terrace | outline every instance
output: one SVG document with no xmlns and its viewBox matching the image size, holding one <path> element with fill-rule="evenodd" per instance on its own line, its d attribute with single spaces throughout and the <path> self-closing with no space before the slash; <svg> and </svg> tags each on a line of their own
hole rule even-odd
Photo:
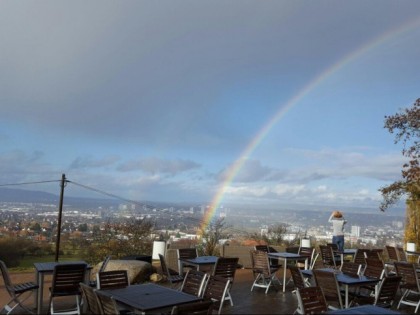
<svg viewBox="0 0 420 315">
<path fill-rule="evenodd" d="M 284 293 L 281 287 L 271 288 L 266 295 L 263 288 L 256 288 L 251 292 L 251 286 L 253 282 L 253 274 L 251 269 L 247 266 L 248 262 L 244 259 L 242 262 L 245 268 L 238 269 L 235 277 L 235 281 L 231 292 L 234 303 L 234 306 L 230 306 L 229 302 L 226 302 L 222 312 L 224 314 L 293 314 L 297 307 L 297 300 L 296 295 L 292 292 L 294 288 L 293 282 L 288 283 Z M 35 277 L 33 272 L 11 273 L 12 281 L 16 283 L 27 281 L 33 281 Z M 48 289 L 51 285 L 51 277 L 46 275 L 44 290 L 44 307 L 48 302 Z M 2 283 L 0 286 L 0 302 L 3 306 L 8 300 L 8 296 Z M 413 307 L 402 306 L 400 310 L 403 313 L 411 313 L 414 311 Z M 153 265 L 159 273 L 160 265 L 159 261 L 153 261 Z M 278 270 L 278 278 L 281 279 L 283 275 L 283 269 Z M 27 303 L 32 306 L 34 299 L 30 298 Z M 166 282 L 158 284 L 166 286 L 170 285 Z M 42 313 L 48 313 L 45 306 Z M 231 250 L 239 251 L 238 247 Z M 320 266 L 318 261 L 315 267 Z M 286 277 L 290 277 L 289 271 Z"/>
</svg>

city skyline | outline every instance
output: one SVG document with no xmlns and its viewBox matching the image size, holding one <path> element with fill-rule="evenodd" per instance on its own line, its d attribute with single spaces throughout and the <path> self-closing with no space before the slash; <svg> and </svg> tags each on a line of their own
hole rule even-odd
<svg viewBox="0 0 420 315">
<path fill-rule="evenodd" d="M 0 148 L 1 185 L 18 183 L 58 180 L 64 172 L 69 180 L 133 200 L 169 202 L 209 202 L 216 206 L 224 204 L 275 205 L 287 204 L 338 207 L 378 207 L 381 199 L 378 189 L 400 178 L 401 167 L 405 161 L 401 154 L 402 146 L 394 143 L 394 137 L 383 128 L 384 118 L 412 105 L 418 97 L 419 75 L 420 3 L 383 1 L 337 3 L 321 1 L 306 2 L 212 1 L 193 2 L 176 0 L 158 2 L 67 1 L 62 2 L 42 1 L 43 4 L 0 2 L 1 65 Z M 96 197 L 95 193 L 69 184 L 67 195 Z M 58 193 L 56 182 L 24 188 Z"/>
</svg>

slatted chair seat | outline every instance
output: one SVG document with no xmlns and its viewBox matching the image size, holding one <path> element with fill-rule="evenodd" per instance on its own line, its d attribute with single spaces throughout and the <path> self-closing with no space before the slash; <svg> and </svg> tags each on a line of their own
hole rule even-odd
<svg viewBox="0 0 420 315">
<path fill-rule="evenodd" d="M 19 283 L 15 284 L 11 281 L 9 271 L 4 262 L 0 260 L 0 267 L 6 291 L 7 291 L 11 299 L 2 307 L 1 311 L 5 310 L 7 315 L 8 314 L 15 310 L 18 306 L 25 310 L 25 311 L 29 313 L 34 313 L 30 309 L 25 306 L 24 303 L 32 294 L 36 290 L 40 287 L 33 282 L 29 282 Z"/>
<path fill-rule="evenodd" d="M 379 284 L 379 288 L 377 294 L 363 295 L 356 296 L 353 302 L 357 305 L 361 305 L 372 304 L 381 307 L 386 308 L 390 308 L 393 306 L 399 287 L 402 277 L 398 276 L 391 276 L 389 277 L 385 276 Z"/>
<path fill-rule="evenodd" d="M 222 277 L 213 275 L 211 275 L 208 280 L 206 286 L 205 291 L 204 289 L 203 299 L 207 300 L 211 300 L 215 303 L 215 307 L 218 308 L 218 314 L 220 314 L 223 307 L 226 295 L 230 286 L 231 281 L 227 278 Z"/>
<path fill-rule="evenodd" d="M 328 305 L 329 309 L 343 309 L 342 296 L 338 282 L 336 278 L 336 274 L 333 272 L 314 269 L 313 273 L 315 280 L 316 286 L 321 287 Z"/>
<path fill-rule="evenodd" d="M 182 292 L 197 296 L 197 297 L 201 297 L 207 281 L 208 275 L 204 272 L 193 269 L 190 269 L 185 276 L 182 285 L 180 289 Z"/>
<path fill-rule="evenodd" d="M 170 282 L 171 286 L 175 288 L 181 285 L 184 280 L 184 276 L 179 274 L 178 272 L 172 269 L 167 266 L 165 258 L 162 254 L 158 254 L 161 266 L 161 268 L 162 276 L 166 278 L 166 280 Z"/>
<path fill-rule="evenodd" d="M 89 285 L 87 285 L 83 283 L 79 283 L 80 288 L 82 292 L 83 302 L 84 300 L 84 313 L 93 314 L 101 314 L 101 310 L 98 299 L 97 298 L 95 292 L 95 288 Z"/>
<path fill-rule="evenodd" d="M 417 312 L 420 306 L 420 285 L 415 266 L 416 265 L 412 263 L 400 262 L 396 262 L 394 263 L 397 275 L 401 277 L 400 287 L 403 291 L 403 293 L 398 304 L 397 308 L 399 309 L 402 304 L 416 307 L 414 313 L 418 313 Z"/>
<path fill-rule="evenodd" d="M 297 290 L 298 304 L 298 308 L 302 310 L 302 314 L 317 314 L 324 313 L 328 310 L 328 306 L 322 290 L 318 285 L 313 287 L 309 287 L 301 288 Z"/>
<path fill-rule="evenodd" d="M 280 280 L 277 278 L 276 273 L 277 269 L 270 268 L 270 265 L 268 255 L 266 252 L 259 251 L 254 249 L 251 253 L 251 258 L 253 271 L 256 276 L 252 285 L 251 290 L 252 292 L 254 287 L 258 287 L 265 288 L 266 295 L 271 286 L 275 283 L 281 284 Z"/>
<path fill-rule="evenodd" d="M 217 261 L 213 270 L 213 275 L 219 276 L 230 280 L 230 285 L 226 294 L 225 299 L 230 301 L 231 306 L 233 306 L 233 300 L 231 295 L 230 292 L 234 282 L 236 271 L 238 267 L 239 258 L 237 257 L 219 257 Z"/>
</svg>

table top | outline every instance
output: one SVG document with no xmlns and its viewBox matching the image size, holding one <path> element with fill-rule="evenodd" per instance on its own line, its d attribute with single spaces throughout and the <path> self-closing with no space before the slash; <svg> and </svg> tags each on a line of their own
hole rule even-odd
<svg viewBox="0 0 420 315">
<path fill-rule="evenodd" d="M 334 272 L 336 275 L 337 281 L 342 284 L 349 285 L 373 284 L 377 284 L 380 280 L 379 279 L 367 277 L 362 275 L 357 277 L 352 276 L 345 274 L 338 270 L 330 268 L 321 268 L 317 270 L 320 270 Z M 306 276 L 312 277 L 313 273 L 313 270 L 302 270 L 302 274 Z"/>
<path fill-rule="evenodd" d="M 87 267 L 90 268 L 92 267 L 89 265 L 84 261 L 64 261 L 62 262 L 42 262 L 34 263 L 35 268 L 37 272 L 53 272 L 56 265 L 61 264 L 78 264 L 83 263 L 89 266 Z"/>
<path fill-rule="evenodd" d="M 349 307 L 351 308 L 344 309 L 330 310 L 325 313 L 326 314 L 382 314 L 386 315 L 387 314 L 403 314 L 397 311 L 372 305 L 362 305 L 364 306 Z"/>
<path fill-rule="evenodd" d="M 193 302 L 201 300 L 199 297 L 156 284 L 149 283 L 143 284 L 131 285 L 125 288 L 106 290 L 100 290 L 100 292 L 112 297 L 117 301 L 133 308 L 143 311 L 149 311 L 157 309 L 171 307 L 177 305 Z"/>
<path fill-rule="evenodd" d="M 188 263 L 197 265 L 214 264 L 217 262 L 218 258 L 218 256 L 199 256 L 195 258 L 183 259 L 179 259 L 182 261 Z"/>
<path fill-rule="evenodd" d="M 294 253 L 284 252 L 271 252 L 267 255 L 271 258 L 278 258 L 295 259 L 306 259 L 309 257 L 307 256 Z"/>
</svg>

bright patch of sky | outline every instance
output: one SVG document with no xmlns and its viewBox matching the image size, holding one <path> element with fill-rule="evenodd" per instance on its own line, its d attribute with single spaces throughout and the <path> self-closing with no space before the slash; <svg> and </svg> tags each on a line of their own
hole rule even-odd
<svg viewBox="0 0 420 315">
<path fill-rule="evenodd" d="M 334 206 L 377 207 L 380 201 L 379 188 L 399 178 L 402 164 L 401 147 L 383 127 L 384 117 L 412 105 L 419 96 L 420 71 L 420 2 L 370 1 L 198 1 L 71 1 L 1 1 L 0 6 L 0 168 L 2 175 L 0 184 L 60 179 L 64 172 L 69 180 L 133 200 L 202 203 L 210 203 L 220 191 L 224 191 L 221 204 L 312 204 Z M 276 121 L 251 150 L 246 150 L 275 115 L 282 112 Z M 72 186 L 72 194 L 97 198 L 101 195 Z M 57 186 L 36 186 L 26 188 L 58 193 Z M 234 164 L 244 163 L 235 171 Z"/>
</svg>

